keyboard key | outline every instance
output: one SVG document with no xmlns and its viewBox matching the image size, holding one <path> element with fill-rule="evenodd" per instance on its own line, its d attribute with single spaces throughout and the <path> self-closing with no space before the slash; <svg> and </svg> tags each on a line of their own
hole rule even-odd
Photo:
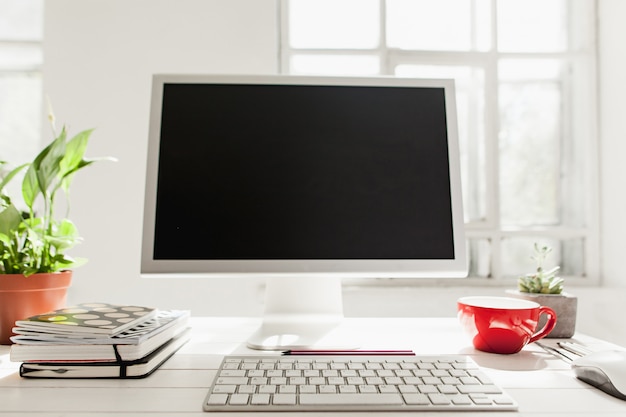
<svg viewBox="0 0 626 417">
<path fill-rule="evenodd" d="M 495 395 L 497 396 L 492 396 L 492 401 L 493 399 L 494 403 L 504 405 L 509 405 L 513 404 L 513 401 L 509 398 L 507 396 L 501 395 Z"/>
<path fill-rule="evenodd" d="M 424 394 L 435 393 L 439 393 L 437 386 L 433 385 L 418 385 L 417 387 L 420 392 L 420 393 Z"/>
<path fill-rule="evenodd" d="M 216 384 L 221 385 L 247 385 L 248 383 L 248 378 L 246 377 L 220 377 L 216 380 Z"/>
<path fill-rule="evenodd" d="M 353 385 L 341 385 L 338 387 L 340 393 L 357 393 L 357 387 Z"/>
<path fill-rule="evenodd" d="M 367 377 L 366 379 L 366 383 L 369 385 L 380 385 L 384 384 L 384 380 L 382 378 L 378 377 Z"/>
<path fill-rule="evenodd" d="M 291 385 L 305 385 L 306 383 L 306 378 L 304 377 L 290 377 L 288 382 L 290 386 Z"/>
<path fill-rule="evenodd" d="M 232 405 L 243 405 L 247 404 L 249 399 L 249 395 L 245 394 L 231 394 L 229 403 Z"/>
<path fill-rule="evenodd" d="M 347 377 L 346 380 L 347 384 L 352 385 L 363 385 L 365 380 L 361 377 Z"/>
<path fill-rule="evenodd" d="M 441 383 L 441 381 L 439 378 L 435 377 L 424 377 L 423 380 L 424 384 L 431 385 L 437 385 Z"/>
<path fill-rule="evenodd" d="M 253 385 L 264 385 L 268 384 L 268 378 L 264 377 L 254 377 L 250 379 L 250 384 Z"/>
<path fill-rule="evenodd" d="M 231 394 L 236 392 L 237 386 L 235 385 L 216 385 L 213 389 L 213 393 L 216 394 L 221 394 L 219 393 L 226 394 Z"/>
<path fill-rule="evenodd" d="M 401 377 L 385 377 L 384 379 L 386 384 L 389 385 L 399 385 L 404 383 Z"/>
<path fill-rule="evenodd" d="M 378 392 L 376 386 L 368 385 L 361 385 L 358 387 L 358 391 L 361 393 L 370 393 L 368 394 L 376 393 Z"/>
<path fill-rule="evenodd" d="M 276 392 L 276 388 L 278 388 L 274 385 L 262 385 L 258 387 L 258 392 L 261 394 L 273 394 Z"/>
<path fill-rule="evenodd" d="M 269 384 L 274 385 L 283 385 L 287 383 L 287 378 L 283 377 L 271 377 L 270 380 Z"/>
<path fill-rule="evenodd" d="M 449 370 L 441 369 L 436 369 L 431 371 L 431 374 L 436 377 L 449 377 L 450 375 L 451 374 L 447 371 Z M 446 365 L 448 365 L 447 363 Z"/>
<path fill-rule="evenodd" d="M 312 377 L 310 378 L 309 379 L 309 384 L 312 385 L 325 385 L 325 378 L 323 377 Z"/>
<path fill-rule="evenodd" d="M 397 387 L 394 385 L 380 385 L 378 388 L 381 393 L 387 393 L 385 394 L 393 393 L 397 393 L 398 391 Z"/>
<path fill-rule="evenodd" d="M 328 377 L 327 380 L 327 384 L 330 385 L 343 385 L 345 382 L 344 378 L 340 377 Z"/>
<path fill-rule="evenodd" d="M 299 387 L 299 392 L 302 394 L 306 393 L 311 394 L 313 394 L 317 393 L 317 387 L 313 385 L 304 385 Z"/>
<path fill-rule="evenodd" d="M 429 399 L 427 395 L 423 394 L 404 394 L 403 397 L 407 404 L 410 405 L 429 405 L 431 404 Z"/>
<path fill-rule="evenodd" d="M 457 394 L 449 397 L 452 403 L 456 405 L 471 405 L 472 401 L 468 395 Z"/>
<path fill-rule="evenodd" d="M 238 387 L 238 391 L 237 392 L 241 394 L 252 394 L 256 393 L 256 386 L 254 385 L 242 385 Z"/>
<path fill-rule="evenodd" d="M 220 377 L 245 377 L 246 375 L 246 371 L 244 370 L 231 370 L 225 369 L 220 372 Z"/>
<path fill-rule="evenodd" d="M 226 394 L 211 394 L 208 398 L 206 402 L 207 404 L 212 405 L 225 405 L 228 399 L 228 395 Z"/>
<path fill-rule="evenodd" d="M 292 405 L 296 404 L 296 395 L 294 394 L 275 394 L 273 397 L 273 404 L 276 405 Z"/>
<path fill-rule="evenodd" d="M 478 405 L 488 405 L 492 403 L 492 399 L 485 395 L 471 395 L 470 397 L 473 402 Z"/>
<path fill-rule="evenodd" d="M 473 377 L 462 377 L 460 378 L 459 378 L 462 384 L 467 385 L 479 385 L 480 383 L 480 382 L 477 378 Z"/>
<path fill-rule="evenodd" d="M 413 393 L 418 393 L 417 386 L 413 385 L 398 385 L 398 389 L 401 393 L 406 394 Z"/>
<path fill-rule="evenodd" d="M 270 395 L 268 394 L 254 394 L 255 395 L 252 395 L 251 401 L 250 403 L 254 405 L 268 405 L 270 402 Z"/>
<path fill-rule="evenodd" d="M 344 394 L 336 393 L 331 395 L 325 394 L 300 394 L 300 403 L 304 405 L 378 405 L 382 404 L 395 405 L 401 405 L 404 403 L 402 397 L 398 394 L 381 394 L 377 395 L 361 394 Z"/>
<path fill-rule="evenodd" d="M 453 377 L 449 376 L 451 377 L 442 377 L 441 380 L 443 384 L 448 385 L 460 385 L 461 383 L 459 379 L 460 378 Z"/>
<path fill-rule="evenodd" d="M 452 385 L 438 385 L 438 390 L 439 388 L 440 393 L 445 394 L 456 394 L 459 392 L 456 386 Z"/>
<path fill-rule="evenodd" d="M 486 394 L 499 394 L 503 392 L 495 385 L 459 385 L 458 389 L 460 393 L 465 394 L 481 393 Z"/>
<path fill-rule="evenodd" d="M 451 402 L 447 395 L 441 394 L 428 394 L 428 397 L 432 403 L 432 404 L 437 405 L 446 405 L 450 403 Z"/>
<path fill-rule="evenodd" d="M 298 388 L 294 385 L 280 385 L 278 391 L 281 394 L 295 394 L 296 392 L 296 388 Z"/>
</svg>

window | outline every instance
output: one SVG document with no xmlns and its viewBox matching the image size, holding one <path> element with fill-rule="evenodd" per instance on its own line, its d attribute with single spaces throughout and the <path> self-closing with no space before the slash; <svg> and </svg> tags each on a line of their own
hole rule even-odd
<svg viewBox="0 0 626 417">
<path fill-rule="evenodd" d="M 0 0 L 0 138 L 1 160 L 16 164 L 28 161 L 36 154 L 40 144 L 42 112 L 42 85 L 41 68 L 43 60 L 42 42 L 43 34 L 43 0 Z M 14 181 L 8 186 L 19 187 L 18 181 Z"/>
<path fill-rule="evenodd" d="M 470 264 L 470 276 L 481 282 L 500 282 L 533 270 L 536 266 L 530 258 L 534 241 L 550 245 L 555 250 L 548 262 L 561 265 L 561 275 L 576 282 L 592 282 L 597 279 L 599 267 L 597 216 L 596 158 L 595 1 L 589 0 L 283 0 L 281 4 L 281 69 L 283 73 L 334 75 L 383 75 L 430 78 L 452 78 L 456 80 L 466 226 Z"/>
</svg>

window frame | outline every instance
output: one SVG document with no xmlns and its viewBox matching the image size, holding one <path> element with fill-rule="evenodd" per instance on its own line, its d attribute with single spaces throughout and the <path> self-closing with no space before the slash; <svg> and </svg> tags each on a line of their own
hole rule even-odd
<svg viewBox="0 0 626 417">
<path fill-rule="evenodd" d="M 491 29 L 490 49 L 483 51 L 427 51 L 394 49 L 386 46 L 386 25 L 385 0 L 379 0 L 380 41 L 378 47 L 371 49 L 310 49 L 292 48 L 289 44 L 289 0 L 279 0 L 279 73 L 290 74 L 290 58 L 294 55 L 377 55 L 381 66 L 379 75 L 393 75 L 395 65 L 410 63 L 444 65 L 461 65 L 482 68 L 484 73 L 484 113 L 485 127 L 483 175 L 485 179 L 485 215 L 482 220 L 465 222 L 467 239 L 486 239 L 489 244 L 489 274 L 483 277 L 471 276 L 463 280 L 462 284 L 511 286 L 511 276 L 504 276 L 502 268 L 502 239 L 519 237 L 552 238 L 561 241 L 569 239 L 583 239 L 583 275 L 563 276 L 569 285 L 598 285 L 600 280 L 599 215 L 599 196 L 598 101 L 596 28 L 597 0 L 567 3 L 573 8 L 568 16 L 568 28 L 581 27 L 588 37 L 586 43 L 572 35 L 574 47 L 561 52 L 498 52 L 497 8 L 498 0 L 489 0 Z M 579 227 L 559 225 L 554 226 L 508 227 L 500 225 L 499 160 L 499 89 L 502 82 L 499 78 L 498 64 L 505 59 L 553 59 L 566 63 L 579 63 L 575 68 L 585 68 L 583 75 L 577 72 L 571 76 L 580 78 L 570 83 L 586 84 L 581 97 L 565 87 L 561 90 L 564 106 L 574 106 L 564 111 L 561 138 L 561 151 L 571 153 L 573 148 L 577 153 L 561 159 L 562 163 L 569 161 L 569 165 L 584 164 L 586 176 L 577 180 L 585 182 L 583 225 Z M 388 285 L 455 285 L 460 283 L 456 280 L 432 279 L 404 279 L 398 280 L 381 278 L 378 282 L 384 282 Z M 371 285 L 373 280 L 355 280 L 361 285 Z M 576 141 L 576 146 L 562 146 L 569 143 L 568 138 Z M 576 119 L 577 129 L 571 129 L 572 119 Z"/>
</svg>

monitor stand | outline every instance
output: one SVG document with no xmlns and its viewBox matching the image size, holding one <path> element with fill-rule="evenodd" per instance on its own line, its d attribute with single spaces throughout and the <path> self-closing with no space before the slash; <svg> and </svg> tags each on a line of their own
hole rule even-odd
<svg viewBox="0 0 626 417">
<path fill-rule="evenodd" d="M 272 277 L 267 279 L 265 294 L 265 309 L 262 325 L 248 340 L 247 344 L 249 348 L 260 350 L 286 350 L 320 348 L 355 348 L 359 346 L 347 346 L 342 342 L 334 342 L 331 333 L 343 320 L 343 307 L 341 278 L 331 277 L 295 277 Z"/>
</svg>

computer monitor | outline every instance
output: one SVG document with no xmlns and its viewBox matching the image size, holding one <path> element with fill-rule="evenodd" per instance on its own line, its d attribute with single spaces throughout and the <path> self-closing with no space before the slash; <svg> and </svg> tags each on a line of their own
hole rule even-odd
<svg viewBox="0 0 626 417">
<path fill-rule="evenodd" d="M 203 276 L 236 278 L 254 275 L 267 278 L 265 312 L 260 330 L 247 342 L 250 347 L 260 349 L 306 348 L 316 345 L 343 317 L 341 279 L 348 278 L 462 277 L 467 274 L 454 88 L 452 80 L 401 79 L 390 77 L 358 78 L 331 77 L 214 75 L 157 75 L 153 77 L 141 270 L 143 275 Z"/>
</svg>

